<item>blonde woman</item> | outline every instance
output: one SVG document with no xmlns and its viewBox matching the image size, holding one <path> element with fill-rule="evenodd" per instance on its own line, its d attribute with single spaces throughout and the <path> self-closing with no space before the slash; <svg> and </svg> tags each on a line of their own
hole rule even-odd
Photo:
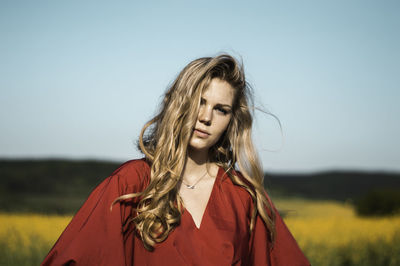
<svg viewBox="0 0 400 266">
<path fill-rule="evenodd" d="M 139 146 L 146 158 L 125 162 L 95 189 L 70 223 L 45 259 L 42 265 L 286 265 L 310 265 L 306 259 L 265 192 L 263 186 L 263 174 L 251 140 L 252 120 L 249 89 L 242 65 L 228 54 L 194 60 L 184 68 L 165 94 L 159 113 L 143 127 L 139 140 Z"/>
</svg>

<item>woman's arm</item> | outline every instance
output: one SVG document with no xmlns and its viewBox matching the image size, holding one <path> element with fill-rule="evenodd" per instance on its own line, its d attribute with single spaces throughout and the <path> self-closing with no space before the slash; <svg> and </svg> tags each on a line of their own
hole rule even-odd
<svg viewBox="0 0 400 266">
<path fill-rule="evenodd" d="M 141 191 L 143 183 L 143 175 L 146 170 L 146 166 L 142 160 L 134 160 L 126 163 L 119 168 L 109 177 L 96 187 L 62 234 L 42 263 L 43 266 L 54 265 L 126 265 L 125 260 L 125 247 L 122 225 L 130 214 L 132 204 L 122 204 L 118 203 L 114 205 L 112 211 L 110 211 L 111 203 L 118 197 L 124 194 Z"/>
<path fill-rule="evenodd" d="M 274 244 L 272 245 L 269 238 L 269 234 L 261 218 L 257 216 L 254 229 L 251 238 L 251 250 L 250 255 L 251 265 L 289 266 L 309 266 L 310 263 L 301 250 L 283 220 L 267 195 L 267 198 L 270 202 L 276 215 L 275 226 L 276 231 Z"/>
</svg>

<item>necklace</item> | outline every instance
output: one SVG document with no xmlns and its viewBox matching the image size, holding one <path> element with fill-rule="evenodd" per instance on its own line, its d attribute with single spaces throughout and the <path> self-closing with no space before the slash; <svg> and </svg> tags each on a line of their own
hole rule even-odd
<svg viewBox="0 0 400 266">
<path fill-rule="evenodd" d="M 200 181 L 200 180 L 204 178 L 204 175 L 205 177 L 207 173 L 207 169 L 206 172 L 197 180 L 191 185 L 184 182 L 183 178 L 182 177 L 182 182 L 188 190 L 189 189 L 195 189 L 195 187 Z"/>
</svg>

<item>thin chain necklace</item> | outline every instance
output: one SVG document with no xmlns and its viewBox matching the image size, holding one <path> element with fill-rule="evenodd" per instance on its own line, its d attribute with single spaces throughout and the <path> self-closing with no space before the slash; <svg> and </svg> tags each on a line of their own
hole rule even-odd
<svg viewBox="0 0 400 266">
<path fill-rule="evenodd" d="M 191 185 L 184 182 L 183 178 L 182 177 L 182 182 L 188 190 L 189 189 L 195 189 L 195 187 L 200 181 L 202 179 L 206 176 L 207 172 L 207 169 L 204 174 L 196 181 L 195 182 L 195 183 Z"/>
</svg>

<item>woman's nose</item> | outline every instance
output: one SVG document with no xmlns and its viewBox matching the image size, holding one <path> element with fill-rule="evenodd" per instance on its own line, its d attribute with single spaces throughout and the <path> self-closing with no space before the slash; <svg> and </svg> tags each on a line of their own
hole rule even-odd
<svg viewBox="0 0 400 266">
<path fill-rule="evenodd" d="M 211 125 L 212 117 L 212 110 L 211 106 L 201 106 L 200 108 L 199 117 L 199 121 L 207 125 Z"/>
</svg>

